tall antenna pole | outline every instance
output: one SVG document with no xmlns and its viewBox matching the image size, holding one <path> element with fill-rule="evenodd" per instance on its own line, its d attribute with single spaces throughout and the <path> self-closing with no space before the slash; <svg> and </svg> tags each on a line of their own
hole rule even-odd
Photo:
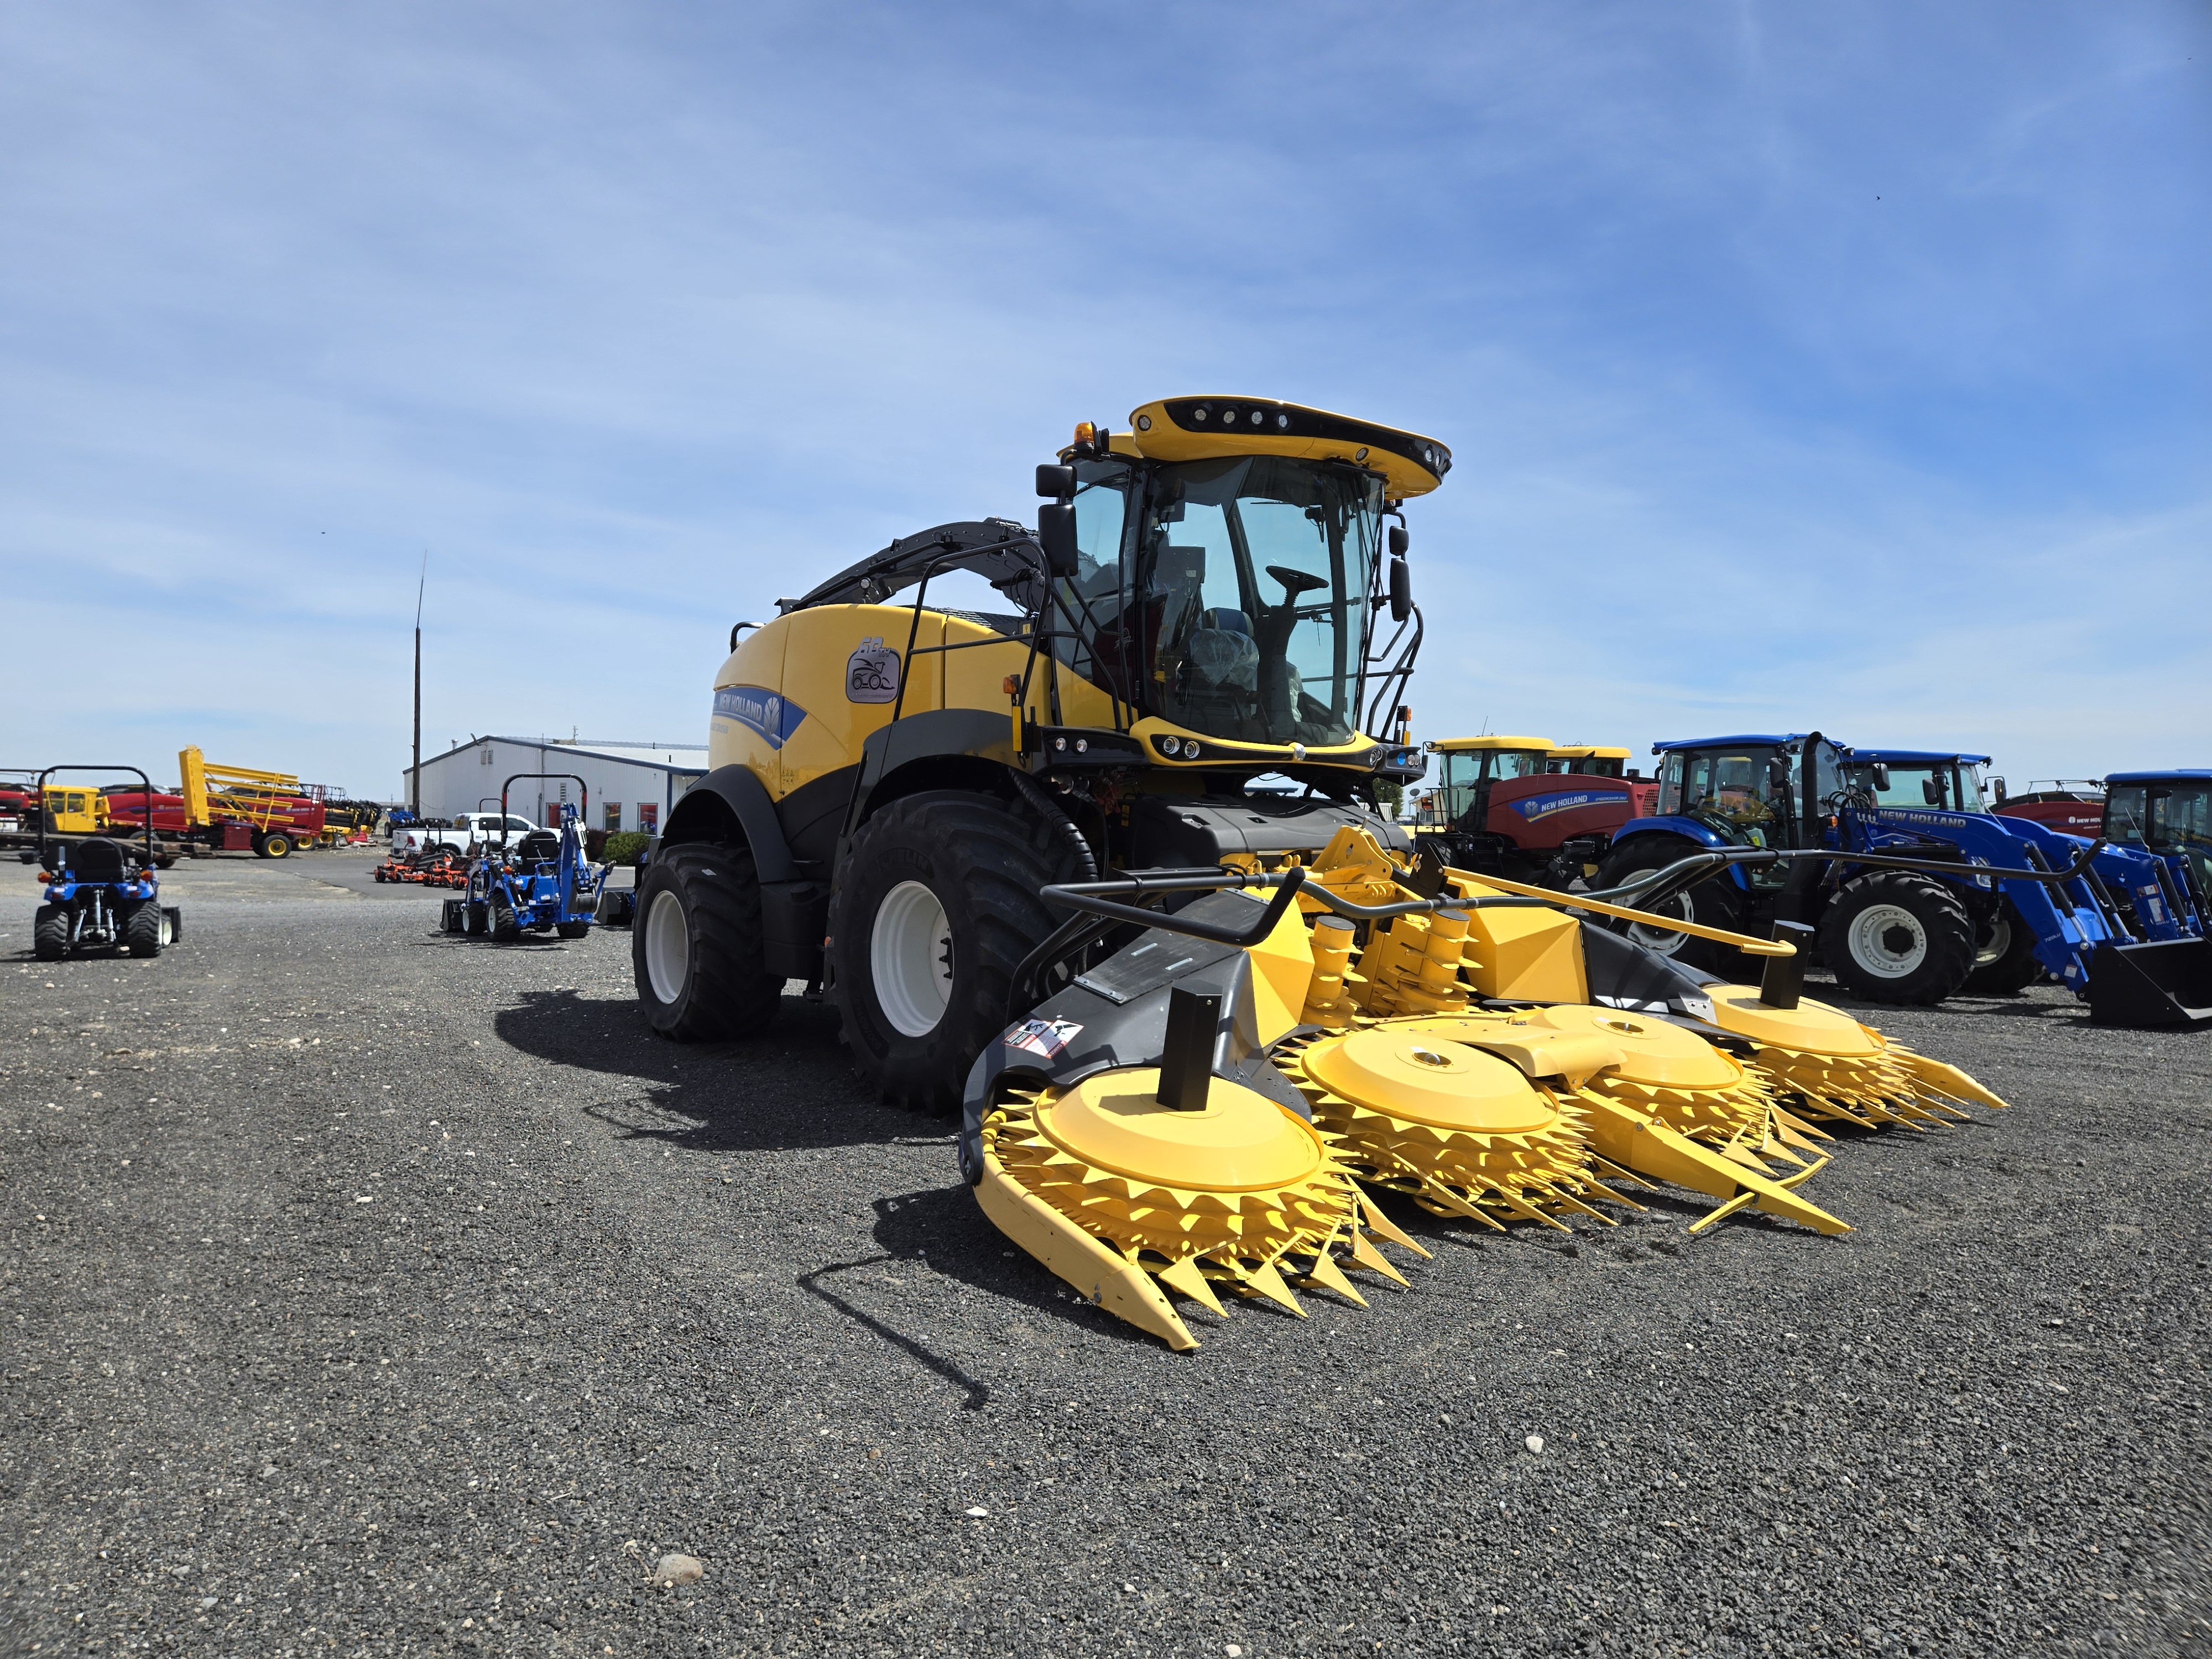
<svg viewBox="0 0 2212 1659">
<path fill-rule="evenodd" d="M 418 601 L 414 636 L 413 718 L 412 766 L 410 771 L 410 811 L 419 821 L 421 815 L 420 785 L 422 707 L 421 676 L 422 657 L 421 618 L 424 588 L 427 581 L 427 552 L 426 549 L 418 580 Z"/>
</svg>

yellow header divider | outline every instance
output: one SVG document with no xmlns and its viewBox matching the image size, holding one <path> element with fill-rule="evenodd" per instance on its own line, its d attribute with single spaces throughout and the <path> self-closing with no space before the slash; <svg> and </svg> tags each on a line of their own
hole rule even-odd
<svg viewBox="0 0 2212 1659">
<path fill-rule="evenodd" d="M 1583 910 L 1730 945 L 1753 956 L 1785 957 L 1796 955 L 1796 947 L 1785 941 L 1762 940 L 1728 931 L 1593 900 L 1586 896 L 1528 885 L 1492 875 L 1483 875 L 1447 867 L 1446 878 L 1463 884 L 1485 887 L 1509 894 L 1547 899 L 1565 909 Z"/>
</svg>

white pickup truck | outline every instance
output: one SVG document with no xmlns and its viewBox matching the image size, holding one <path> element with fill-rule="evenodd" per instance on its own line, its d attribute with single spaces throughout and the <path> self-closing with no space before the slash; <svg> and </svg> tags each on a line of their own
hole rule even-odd
<svg viewBox="0 0 2212 1659">
<path fill-rule="evenodd" d="M 497 845 L 501 839 L 503 823 L 507 843 L 512 846 L 538 828 L 526 818 L 509 814 L 502 819 L 499 813 L 464 813 L 456 816 L 449 827 L 411 826 L 393 831 L 392 851 L 394 857 L 447 845 L 465 854 L 474 854 L 488 845 Z"/>
</svg>

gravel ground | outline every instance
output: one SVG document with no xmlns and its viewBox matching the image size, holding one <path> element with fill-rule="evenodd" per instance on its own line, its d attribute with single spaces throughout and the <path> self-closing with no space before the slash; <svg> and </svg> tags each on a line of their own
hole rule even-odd
<svg viewBox="0 0 2212 1659">
<path fill-rule="evenodd" d="M 0 1230 L 6 1240 L 0 1348 L 0 1652 L 666 1654 L 2045 1653 L 2212 1654 L 2203 1333 L 2212 1035 L 2103 1032 L 2057 993 L 1882 1017 L 1894 1035 L 1969 1068 L 2015 1105 L 1958 1130 L 1856 1141 L 1811 1190 L 1860 1231 L 1833 1239 L 1744 1218 L 1692 1240 L 1686 1203 L 1572 1235 L 1480 1237 L 1406 1213 L 1437 1256 L 1364 1310 L 1310 1297 L 1310 1320 L 1244 1305 L 1179 1357 L 1071 1298 L 994 1232 L 957 1181 L 945 1126 L 883 1109 L 856 1089 L 826 1012 L 792 996 L 772 1039 L 704 1051 L 653 1042 L 633 1012 L 625 934 L 505 948 L 435 934 L 436 895 L 374 886 L 355 853 L 181 865 L 164 880 L 189 933 L 160 961 L 30 961 L 31 872 L 0 866 Z M 644 1566 L 671 1550 L 704 1562 L 699 1583 L 651 1589 Z"/>
</svg>

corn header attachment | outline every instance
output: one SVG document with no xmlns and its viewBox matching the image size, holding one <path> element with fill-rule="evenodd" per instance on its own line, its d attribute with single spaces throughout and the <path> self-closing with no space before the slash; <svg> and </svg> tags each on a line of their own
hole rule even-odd
<svg viewBox="0 0 2212 1659">
<path fill-rule="evenodd" d="M 1790 939 L 1729 941 L 1772 964 L 1762 987 L 1724 983 L 1631 943 L 1594 920 L 1615 907 L 1601 896 L 1563 897 L 1455 870 L 1425 871 L 1350 826 L 1310 862 L 1262 868 L 1163 870 L 1049 888 L 1046 896 L 1078 913 L 1024 963 L 1018 992 L 1112 929 L 1143 930 L 1014 1024 L 970 1073 L 962 1139 L 963 1168 L 994 1224 L 1090 1299 L 1181 1349 L 1196 1346 L 1176 1299 L 1220 1314 L 1230 1294 L 1298 1310 L 1298 1289 L 1361 1302 L 1358 1279 L 1405 1281 L 1383 1247 L 1426 1255 L 1377 1202 L 1402 1197 L 1432 1215 L 1478 1226 L 1606 1224 L 1669 1187 L 1712 1200 L 1692 1232 L 1749 1208 L 1831 1235 L 1849 1226 L 1803 1194 L 1846 1130 L 1928 1129 L 2004 1103 L 1963 1073 L 1891 1043 L 1848 1014 L 1802 996 L 1802 960 Z"/>
</svg>

